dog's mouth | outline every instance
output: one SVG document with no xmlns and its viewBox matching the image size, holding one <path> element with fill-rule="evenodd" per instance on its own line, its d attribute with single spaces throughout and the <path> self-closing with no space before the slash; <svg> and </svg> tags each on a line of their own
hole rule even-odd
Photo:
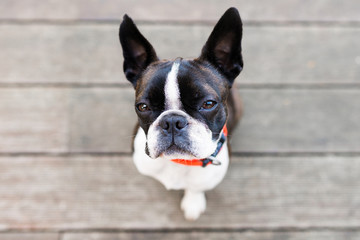
<svg viewBox="0 0 360 240">
<path fill-rule="evenodd" d="M 159 154 L 160 157 L 173 158 L 196 158 L 194 153 L 190 150 L 186 148 L 180 146 L 174 143 L 171 144 Z"/>
<path fill-rule="evenodd" d="M 164 151 L 165 156 L 166 155 L 181 154 L 187 154 L 191 153 L 189 151 L 179 147 L 179 146 L 173 143 Z"/>
</svg>

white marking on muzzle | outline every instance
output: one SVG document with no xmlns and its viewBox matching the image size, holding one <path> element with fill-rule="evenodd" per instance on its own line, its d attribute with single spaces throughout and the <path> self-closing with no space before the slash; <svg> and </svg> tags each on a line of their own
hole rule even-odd
<svg viewBox="0 0 360 240">
<path fill-rule="evenodd" d="M 167 77 L 164 89 L 165 97 L 165 109 L 181 109 L 180 93 L 177 76 L 178 76 L 178 69 L 179 71 L 180 62 L 174 62 L 170 71 L 167 76 Z"/>
</svg>

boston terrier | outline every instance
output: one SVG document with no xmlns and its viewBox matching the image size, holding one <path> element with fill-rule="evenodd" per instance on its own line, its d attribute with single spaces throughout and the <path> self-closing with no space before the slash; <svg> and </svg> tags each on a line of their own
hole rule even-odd
<svg viewBox="0 0 360 240">
<path fill-rule="evenodd" d="M 229 165 L 229 138 L 241 116 L 242 108 L 241 102 L 233 85 L 235 79 L 243 68 L 243 61 L 241 52 L 242 24 L 240 16 L 236 8 L 229 8 L 217 23 L 204 46 L 199 57 L 195 59 L 176 58 L 175 60 L 159 60 L 154 48 L 140 32 L 130 17 L 125 14 L 120 27 L 119 35 L 124 57 L 123 69 L 127 79 L 131 82 L 135 90 L 135 110 L 138 116 L 138 121 L 133 146 L 133 160 L 139 172 L 157 179 L 168 189 L 184 189 L 184 195 L 180 204 L 187 220 L 196 220 L 205 210 L 206 206 L 205 191 L 212 189 L 220 183 L 224 177 Z"/>
</svg>

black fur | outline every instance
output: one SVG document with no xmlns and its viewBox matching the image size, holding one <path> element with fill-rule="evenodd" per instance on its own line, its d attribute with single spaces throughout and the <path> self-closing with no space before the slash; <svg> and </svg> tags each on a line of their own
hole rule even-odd
<svg viewBox="0 0 360 240">
<path fill-rule="evenodd" d="M 214 28 L 211 34 L 202 50 L 201 56 L 198 59 L 209 62 L 218 69 L 225 75 L 231 84 L 232 84 L 234 80 L 239 74 L 243 68 L 243 61 L 241 52 L 242 50 L 241 46 L 242 32 L 242 24 L 240 16 L 236 8 L 229 8 L 220 19 Z"/>
<path fill-rule="evenodd" d="M 141 74 L 147 67 L 150 63 L 158 60 L 156 53 L 152 46 L 146 39 L 139 31 L 134 23 L 130 17 L 125 14 L 123 18 L 123 21 L 120 26 L 119 32 L 119 36 L 123 51 L 124 61 L 123 68 L 127 79 L 136 87 L 136 83 Z"/>
</svg>

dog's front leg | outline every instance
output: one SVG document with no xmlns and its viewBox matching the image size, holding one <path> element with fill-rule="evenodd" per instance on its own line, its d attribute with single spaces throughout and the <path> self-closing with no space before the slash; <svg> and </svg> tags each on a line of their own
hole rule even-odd
<svg viewBox="0 0 360 240">
<path fill-rule="evenodd" d="M 188 220 L 194 220 L 198 219 L 201 214 L 205 211 L 206 207 L 206 202 L 205 193 L 201 191 L 197 191 L 189 190 L 188 189 L 184 191 L 184 195 L 182 200 L 181 203 L 181 208 L 184 212 L 185 218 Z"/>
</svg>

